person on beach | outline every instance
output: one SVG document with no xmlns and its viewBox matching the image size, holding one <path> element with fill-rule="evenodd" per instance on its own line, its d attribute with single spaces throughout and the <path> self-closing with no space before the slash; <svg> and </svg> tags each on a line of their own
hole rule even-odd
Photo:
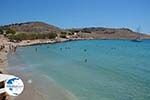
<svg viewBox="0 0 150 100">
<path fill-rule="evenodd" d="M 14 52 L 16 52 L 17 46 L 14 46 Z"/>
<path fill-rule="evenodd" d="M 2 45 L 0 45 L 0 51 L 5 48 L 4 44 Z"/>
<path fill-rule="evenodd" d="M 11 45 L 9 45 L 9 50 L 13 52 L 16 52 L 17 46 Z"/>
</svg>

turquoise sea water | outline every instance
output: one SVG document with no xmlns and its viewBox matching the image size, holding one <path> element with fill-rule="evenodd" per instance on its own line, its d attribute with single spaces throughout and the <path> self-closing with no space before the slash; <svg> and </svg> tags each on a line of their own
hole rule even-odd
<svg viewBox="0 0 150 100">
<path fill-rule="evenodd" d="M 60 86 L 67 90 L 71 93 L 79 100 L 150 100 L 150 40 L 145 40 L 142 42 L 133 42 L 125 40 L 86 40 L 82 41 L 75 41 L 62 43 L 52 44 L 39 45 L 35 46 L 21 47 L 17 49 L 17 52 L 8 56 L 9 64 L 8 70 L 13 70 L 24 73 L 29 73 L 37 75 L 38 73 L 42 76 L 48 77 L 47 79 L 52 80 Z M 38 80 L 38 76 L 33 78 Z M 36 50 L 37 47 L 37 52 Z"/>
</svg>

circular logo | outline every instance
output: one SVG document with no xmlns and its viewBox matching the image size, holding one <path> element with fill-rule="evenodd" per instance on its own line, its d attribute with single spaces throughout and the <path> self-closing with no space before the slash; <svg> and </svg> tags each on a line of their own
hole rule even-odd
<svg viewBox="0 0 150 100">
<path fill-rule="evenodd" d="M 12 78 L 6 80 L 5 85 L 5 90 L 8 94 L 8 95 L 12 96 L 16 96 L 20 95 L 23 91 L 24 90 L 24 86 L 23 82 L 20 78 L 16 77 L 12 77 Z"/>
</svg>

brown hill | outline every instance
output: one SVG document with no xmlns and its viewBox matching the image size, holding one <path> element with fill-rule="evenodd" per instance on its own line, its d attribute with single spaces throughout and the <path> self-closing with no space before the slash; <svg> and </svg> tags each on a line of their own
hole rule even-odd
<svg viewBox="0 0 150 100">
<path fill-rule="evenodd" d="M 138 37 L 139 35 L 138 33 L 131 30 L 127 28 L 109 28 L 97 27 L 81 28 L 68 29 L 64 30 L 58 27 L 51 25 L 48 24 L 43 22 L 27 22 L 23 23 L 19 23 L 7 25 L 0 27 L 4 29 L 10 28 L 14 30 L 18 33 L 41 33 L 39 34 L 45 33 L 49 33 L 54 32 L 58 34 L 59 34 L 63 31 L 74 33 L 77 33 L 77 36 L 76 37 L 84 38 L 88 38 L 103 39 L 134 39 Z M 145 34 L 141 34 L 141 37 L 145 39 L 150 39 L 150 35 Z"/>
<path fill-rule="evenodd" d="M 43 33 L 56 32 L 60 32 L 61 30 L 61 29 L 55 26 L 47 24 L 48 23 L 40 22 L 27 22 L 23 23 L 19 23 L 2 26 L 5 28 L 10 28 L 14 30 L 18 33 Z"/>
<path fill-rule="evenodd" d="M 140 36 L 138 35 L 141 34 L 141 38 L 146 39 L 150 39 L 150 35 L 139 33 L 133 31 L 127 28 L 111 28 L 95 27 L 92 27 L 88 28 L 83 28 L 69 29 L 69 31 L 75 32 L 81 37 L 85 38 L 89 38 L 91 37 L 97 39 L 134 39 Z"/>
</svg>

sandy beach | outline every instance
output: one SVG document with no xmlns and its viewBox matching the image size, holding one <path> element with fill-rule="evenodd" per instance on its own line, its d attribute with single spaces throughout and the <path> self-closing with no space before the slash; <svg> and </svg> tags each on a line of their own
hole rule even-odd
<svg viewBox="0 0 150 100">
<path fill-rule="evenodd" d="M 4 70 L 7 65 L 7 55 L 9 51 L 9 46 L 8 48 L 9 43 L 7 39 L 5 38 L 3 37 L 5 36 L 0 36 L 0 46 L 6 46 L 0 50 L 0 71 L 4 71 Z"/>
<path fill-rule="evenodd" d="M 17 97 L 11 97 L 11 99 L 9 100 L 77 100 L 77 98 L 71 93 L 67 90 L 57 84 L 52 80 L 46 79 L 46 77 L 41 75 L 37 77 L 39 77 L 39 79 L 43 79 L 45 81 L 39 80 L 33 78 L 38 76 L 37 75 L 33 75 L 33 73 L 25 73 L 12 71 L 8 74 L 14 74 L 15 72 L 15 75 L 20 77 L 23 81 L 25 86 L 23 93 Z"/>
<path fill-rule="evenodd" d="M 5 70 L 5 69 L 7 66 L 7 56 L 9 48 L 8 47 L 8 40 L 2 36 L 0 36 L 0 72 L 6 73 Z M 1 94 L 0 97 L 0 99 L 4 98 L 5 94 Z M 4 48 L 4 46 L 5 46 L 5 47 Z"/>
</svg>

